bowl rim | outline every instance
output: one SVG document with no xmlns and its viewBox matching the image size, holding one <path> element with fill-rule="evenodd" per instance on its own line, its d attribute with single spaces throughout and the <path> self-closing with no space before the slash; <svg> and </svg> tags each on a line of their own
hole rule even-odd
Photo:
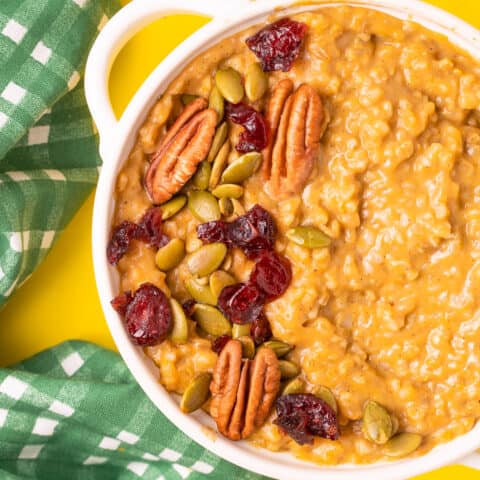
<svg viewBox="0 0 480 480">
<path fill-rule="evenodd" d="M 300 473 L 305 480 L 313 480 L 323 473 L 333 480 L 397 480 L 420 474 L 453 462 L 480 447 L 480 421 L 470 432 L 438 446 L 424 455 L 385 463 L 324 466 L 296 459 L 290 453 L 273 453 L 266 450 L 253 447 L 245 442 L 233 442 L 213 433 L 208 429 L 214 425 L 209 416 L 200 411 L 190 416 L 181 412 L 176 401 L 157 380 L 157 369 L 140 348 L 131 343 L 120 318 L 110 306 L 110 301 L 118 292 L 118 280 L 116 270 L 108 264 L 104 253 L 107 245 L 114 205 L 114 188 L 117 175 L 132 147 L 138 131 L 158 96 L 188 63 L 190 59 L 232 34 L 260 21 L 271 13 L 275 7 L 288 8 L 291 2 L 284 0 L 267 0 L 262 3 L 239 2 L 233 10 L 236 0 L 231 5 L 231 17 L 219 16 L 189 37 L 168 55 L 148 77 L 130 102 L 115 129 L 107 134 L 101 133 L 101 154 L 104 161 L 100 176 L 95 199 L 92 230 L 92 250 L 96 283 L 103 311 L 116 346 L 135 379 L 158 409 L 184 433 L 205 448 L 227 461 L 257 473 L 280 479 L 293 479 Z M 444 11 L 418 0 L 404 0 L 402 6 L 397 5 L 395 0 L 344 0 L 340 1 L 316 0 L 304 3 L 300 8 L 308 10 L 343 5 L 351 5 L 383 11 L 393 16 L 409 19 L 432 30 L 443 29 L 453 43 L 480 60 L 480 36 L 478 31 L 463 21 Z M 91 106 L 91 96 L 86 88 L 87 100 Z"/>
</svg>

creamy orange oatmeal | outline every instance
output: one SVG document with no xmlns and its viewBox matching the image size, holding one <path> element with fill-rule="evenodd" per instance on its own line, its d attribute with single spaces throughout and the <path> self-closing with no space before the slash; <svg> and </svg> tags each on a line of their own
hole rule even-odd
<svg viewBox="0 0 480 480">
<path fill-rule="evenodd" d="M 255 445 L 324 464 L 348 462 L 365 463 L 408 454 L 417 455 L 470 430 L 480 416 L 480 166 L 480 65 L 441 37 L 413 23 L 404 22 L 372 10 L 346 7 L 325 8 L 288 17 L 307 26 L 302 46 L 289 71 L 263 71 L 254 52 L 244 42 L 265 26 L 254 26 L 219 43 L 192 61 L 163 94 L 140 130 L 138 140 L 117 179 L 114 227 L 128 221 L 140 226 L 145 213 L 155 203 L 163 213 L 162 236 L 155 242 L 133 240 L 117 263 L 122 292 L 135 292 L 147 282 L 174 299 L 169 303 L 173 322 L 167 339 L 144 350 L 159 368 L 159 380 L 169 391 L 184 394 L 182 408 L 186 412 L 203 405 L 214 416 L 220 431 L 231 439 L 248 438 Z M 287 261 L 282 274 L 293 273 L 289 286 L 263 308 L 273 334 L 266 347 L 254 343 L 249 322 L 232 323 L 226 310 L 216 307 L 219 297 L 235 283 L 248 285 L 261 260 L 224 241 L 204 244 L 197 234 L 197 226 L 211 220 L 231 223 L 258 204 L 276 221 L 274 255 Z M 276 423 L 274 400 L 282 394 L 316 394 L 329 415 L 336 412 L 338 439 L 313 434 L 313 443 L 299 444 Z M 267 120 L 268 146 L 245 152 L 236 151 L 245 129 L 232 121 L 231 104 L 248 104 Z M 232 411 L 222 412 L 223 383 L 230 381 L 239 399 L 243 382 L 264 381 L 258 407 L 265 410 L 259 418 L 248 417 L 252 394 L 246 392 L 245 408 L 232 403 Z M 242 339 L 228 342 L 220 357 L 212 349 L 212 340 L 227 335 Z"/>
</svg>

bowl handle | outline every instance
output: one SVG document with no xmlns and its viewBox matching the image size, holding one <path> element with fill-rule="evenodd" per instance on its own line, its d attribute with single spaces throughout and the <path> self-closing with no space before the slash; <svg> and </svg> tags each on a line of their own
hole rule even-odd
<svg viewBox="0 0 480 480">
<path fill-rule="evenodd" d="M 480 471 L 480 451 L 478 451 L 471 454 L 458 462 L 459 464 L 476 469 Z"/>
<path fill-rule="evenodd" d="M 108 81 L 111 67 L 116 56 L 129 39 L 144 27 L 158 19 L 165 16 L 184 13 L 197 14 L 218 18 L 227 17 L 235 10 L 247 4 L 247 0 L 210 0 L 206 1 L 192 0 L 134 0 L 116 13 L 100 32 L 89 54 L 86 66 L 85 79 L 85 89 L 87 102 L 103 143 L 107 137 L 111 136 L 115 130 L 117 121 L 110 102 L 108 90 Z"/>
</svg>

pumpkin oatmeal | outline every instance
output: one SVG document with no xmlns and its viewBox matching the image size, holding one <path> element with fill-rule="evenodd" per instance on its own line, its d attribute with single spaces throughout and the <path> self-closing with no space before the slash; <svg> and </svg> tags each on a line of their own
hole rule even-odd
<svg viewBox="0 0 480 480">
<path fill-rule="evenodd" d="M 417 25 L 372 10 L 344 7 L 324 8 L 257 25 L 224 40 L 192 61 L 162 95 L 139 131 L 138 140 L 117 179 L 115 217 L 107 258 L 119 271 L 121 292 L 111 303 L 124 319 L 132 340 L 141 346 L 159 368 L 159 381 L 170 391 L 182 395 L 181 409 L 187 413 L 203 408 L 213 417 L 220 433 L 233 440 L 247 439 L 255 445 L 324 464 L 365 463 L 422 453 L 472 429 L 480 413 L 480 65 L 441 37 Z"/>
</svg>

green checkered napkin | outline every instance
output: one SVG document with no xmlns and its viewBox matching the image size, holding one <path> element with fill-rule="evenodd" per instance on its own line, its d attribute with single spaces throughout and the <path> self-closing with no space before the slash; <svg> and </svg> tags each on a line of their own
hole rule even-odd
<svg viewBox="0 0 480 480">
<path fill-rule="evenodd" d="M 259 480 L 263 477 L 247 472 L 224 461 L 200 447 L 175 427 L 160 413 L 139 388 L 118 355 L 88 343 L 71 341 L 40 354 L 11 369 L 0 370 L 0 479 L 29 478 L 50 480 L 75 479 L 95 480 L 122 479 L 164 480 L 201 479 L 224 480 Z"/>
<path fill-rule="evenodd" d="M 118 7 L 118 0 L 0 0 L 0 306 L 32 273 L 48 252 L 59 233 L 64 229 L 96 183 L 100 161 L 97 151 L 97 138 L 84 98 L 81 76 L 88 51 L 98 31 Z"/>
</svg>

